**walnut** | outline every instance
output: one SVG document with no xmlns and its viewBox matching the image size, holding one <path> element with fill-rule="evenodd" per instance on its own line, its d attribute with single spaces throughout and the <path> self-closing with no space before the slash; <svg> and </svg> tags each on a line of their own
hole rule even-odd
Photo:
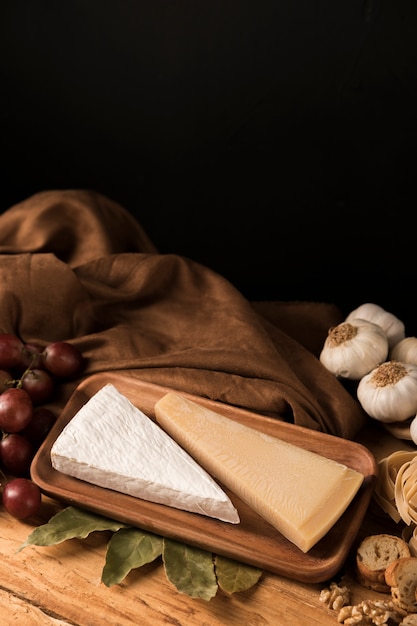
<svg viewBox="0 0 417 626">
<path fill-rule="evenodd" d="M 391 601 L 381 601 L 364 600 L 360 604 L 352 606 L 345 606 L 340 609 L 338 616 L 338 622 L 346 626 L 350 625 L 361 626 L 369 625 L 382 626 L 398 626 L 403 619 L 403 615 L 396 611 L 394 605 Z"/>
<path fill-rule="evenodd" d="M 338 611 L 344 606 L 349 603 L 350 599 L 350 591 L 348 587 L 344 586 L 340 586 L 335 582 L 331 582 L 329 586 L 321 591 L 319 597 L 320 601 L 324 603 L 329 608 Z"/>
</svg>

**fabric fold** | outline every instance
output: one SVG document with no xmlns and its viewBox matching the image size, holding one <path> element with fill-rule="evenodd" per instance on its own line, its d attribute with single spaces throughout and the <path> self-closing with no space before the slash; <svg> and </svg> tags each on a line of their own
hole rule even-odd
<svg viewBox="0 0 417 626">
<path fill-rule="evenodd" d="M 98 372 L 118 371 L 143 380 L 219 401 L 349 439 L 354 438 L 367 419 L 359 404 L 335 377 L 320 364 L 317 354 L 330 326 L 342 320 L 336 305 L 323 303 L 251 303 L 222 276 L 197 262 L 174 254 L 160 254 L 141 226 L 123 207 L 96 192 L 79 190 L 53 190 L 39 193 L 12 207 L 0 217 L 0 332 L 12 332 L 27 342 L 43 345 L 56 340 L 71 341 L 79 347 L 87 359 L 82 378 Z M 61 385 L 53 407 L 59 411 L 81 378 Z"/>
</svg>

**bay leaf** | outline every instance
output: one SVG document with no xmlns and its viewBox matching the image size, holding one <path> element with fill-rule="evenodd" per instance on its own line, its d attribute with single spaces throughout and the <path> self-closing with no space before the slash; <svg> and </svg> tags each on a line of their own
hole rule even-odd
<svg viewBox="0 0 417 626">
<path fill-rule="evenodd" d="M 86 538 L 92 531 L 103 531 L 105 530 L 116 531 L 126 526 L 125 524 L 70 506 L 56 513 L 47 523 L 37 527 L 33 530 L 24 543 L 18 548 L 17 552 L 30 545 L 43 546 L 51 546 L 73 538 Z"/>
<path fill-rule="evenodd" d="M 106 560 L 102 575 L 102 582 L 109 587 L 122 581 L 131 570 L 142 566 L 153 561 L 162 555 L 163 541 L 160 536 L 131 527 L 122 528 L 113 534 L 108 544 L 106 555 Z"/>
<path fill-rule="evenodd" d="M 263 570 L 237 561 L 223 556 L 216 555 L 215 560 L 215 571 L 219 587 L 228 594 L 247 590 L 257 584 L 263 573 Z"/>
<path fill-rule="evenodd" d="M 92 531 L 112 531 L 113 533 L 108 545 L 105 564 L 102 574 L 102 581 L 107 587 L 121 582 L 130 571 L 154 560 L 162 555 L 165 572 L 168 579 L 179 591 L 194 598 L 209 600 L 216 595 L 219 587 L 228 594 L 246 590 L 255 585 L 262 576 L 262 570 L 182 543 L 155 535 L 102 516 L 69 506 L 56 514 L 45 524 L 35 528 L 22 545 L 18 548 L 17 552 L 30 545 L 39 546 L 51 546 L 72 538 L 85 539 Z"/>
<path fill-rule="evenodd" d="M 198 598 L 208 601 L 216 595 L 218 587 L 215 573 L 212 553 L 174 541 L 174 540 L 164 538 L 162 556 L 166 575 L 169 581 L 176 587 L 179 592 L 187 595 L 193 598 Z"/>
</svg>

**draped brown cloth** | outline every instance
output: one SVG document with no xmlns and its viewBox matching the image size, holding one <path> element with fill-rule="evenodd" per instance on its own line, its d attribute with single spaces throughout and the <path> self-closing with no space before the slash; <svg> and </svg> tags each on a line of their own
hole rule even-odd
<svg viewBox="0 0 417 626">
<path fill-rule="evenodd" d="M 59 410 L 82 379 L 97 372 L 118 371 L 139 379 L 229 404 L 348 439 L 355 437 L 367 419 L 356 399 L 319 362 L 318 356 L 329 327 L 343 320 L 340 312 L 334 304 L 307 302 L 250 302 L 223 276 L 192 260 L 176 254 L 160 254 L 138 221 L 123 206 L 93 190 L 52 190 L 35 194 L 0 215 L 0 331 L 18 335 L 23 341 L 43 346 L 55 341 L 68 341 L 76 345 L 86 357 L 86 366 L 80 378 L 60 384 L 54 407 Z"/>
</svg>

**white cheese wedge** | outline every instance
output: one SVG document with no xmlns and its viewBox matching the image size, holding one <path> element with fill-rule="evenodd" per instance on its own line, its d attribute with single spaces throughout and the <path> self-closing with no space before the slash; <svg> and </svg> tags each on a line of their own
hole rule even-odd
<svg viewBox="0 0 417 626">
<path fill-rule="evenodd" d="M 234 421 L 170 391 L 155 404 L 155 412 L 158 423 L 214 477 L 227 487 L 301 550 L 307 552 L 326 534 L 347 508 L 362 484 L 364 476 L 352 468 Z"/>
<path fill-rule="evenodd" d="M 153 502 L 219 519 L 234 524 L 240 521 L 238 512 L 226 494 L 207 472 L 203 469 L 167 434 L 154 422 L 137 408 L 111 384 L 107 384 L 89 399 L 58 436 L 51 448 L 51 466 L 58 471 L 96 485 Z"/>
</svg>

